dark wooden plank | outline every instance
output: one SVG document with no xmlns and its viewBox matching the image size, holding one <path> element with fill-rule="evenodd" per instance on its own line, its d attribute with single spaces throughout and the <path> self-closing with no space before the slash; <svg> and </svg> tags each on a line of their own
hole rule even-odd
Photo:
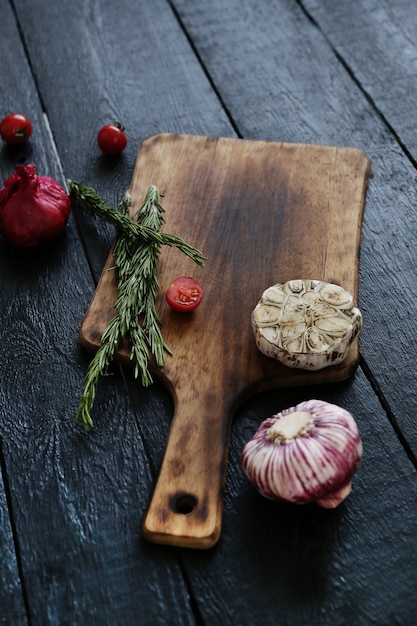
<svg viewBox="0 0 417 626">
<path fill-rule="evenodd" d="M 187 589 L 175 553 L 149 549 L 140 536 L 140 522 L 153 482 L 151 449 L 146 451 L 121 375 L 110 376 L 102 383 L 96 408 L 97 431 L 87 437 L 73 421 L 88 360 L 78 343 L 78 328 L 95 286 L 73 216 L 63 237 L 46 249 L 23 254 L 0 242 L 0 272 L 2 308 L 0 378 L 8 383 L 2 390 L 1 434 L 4 441 L 4 460 L 8 476 L 30 618 L 33 623 L 170 623 L 172 614 L 183 624 L 195 623 Z M 85 24 L 80 19 L 80 6 L 71 5 L 71 15 L 64 11 L 54 15 L 57 6 L 48 6 L 48 19 L 43 19 L 35 7 L 16 7 L 23 28 L 37 81 L 63 81 L 41 96 L 55 126 L 53 130 L 62 159 L 58 160 L 9 7 L 2 4 L 0 18 L 7 35 L 1 41 L 4 62 L 0 69 L 3 86 L 9 85 L 10 102 L 5 102 L 5 114 L 10 107 L 26 111 L 36 127 L 30 144 L 19 152 L 2 151 L 1 172 L 4 180 L 19 160 L 36 162 L 39 172 L 63 180 L 60 168 L 63 164 L 66 175 L 98 183 L 116 196 L 123 192 L 130 175 L 125 160 L 106 165 L 95 151 L 97 104 L 106 92 L 106 76 L 99 74 L 94 48 L 73 60 L 74 41 L 83 40 Z M 87 224 L 92 234 L 90 259 L 97 262 L 103 249 L 107 255 L 112 232 Z M 86 44 L 101 49 L 100 20 L 112 26 L 120 6 L 113 6 L 102 16 L 97 6 L 95 37 Z M 155 424 L 162 422 L 159 397 L 144 403 Z M 114 67 L 107 67 L 110 76 L 115 74 L 121 57 L 112 55 L 112 37 L 105 57 L 114 58 Z M 82 83 L 83 78 L 91 86 L 90 99 Z M 66 51 L 70 73 L 61 55 Z M 116 89 L 124 88 L 124 75 Z M 13 615 L 5 613 L 3 619 L 12 620 Z M 77 61 L 87 70 L 80 73 Z M 135 155 L 135 140 L 130 153 Z M 126 98 L 126 110 L 132 105 Z M 111 107 L 107 101 L 105 116 Z M 159 436 L 161 448 L 165 437 Z"/>
<path fill-rule="evenodd" d="M 362 89 L 368 96 L 415 160 L 417 160 L 417 142 L 414 112 L 417 95 L 417 71 L 415 62 L 417 51 L 416 33 L 417 27 L 417 5 L 409 0 L 396 0 L 395 2 L 371 0 L 355 0 L 347 5 L 340 2 L 336 5 L 329 0 L 303 0 L 302 4 L 305 10 L 343 61 Z"/>
<path fill-rule="evenodd" d="M 0 474 L 0 585 L 0 603 L 1 607 L 0 624 L 15 624 L 22 625 L 27 623 L 27 618 L 22 588 L 22 582 L 20 576 L 18 565 L 18 556 L 16 552 L 11 521 L 12 515 L 6 495 L 3 470 Z M 0 453 L 1 457 L 0 462 L 1 468 L 4 468 L 3 454 L 1 444 L 0 446 Z"/>
<path fill-rule="evenodd" d="M 10 467 L 5 459 L 4 451 L 7 459 L 7 436 L 3 445 L 4 423 L 11 411 L 7 400 L 7 389 L 9 384 L 8 371 L 1 366 L 0 411 L 0 557 L 0 604 L 1 608 L 0 623 L 22 625 L 27 623 L 27 616 L 24 598 L 24 582 L 21 578 L 18 565 L 20 554 L 16 552 L 15 540 L 12 527 L 15 521 L 13 511 L 9 506 L 5 483 L 8 479 L 8 471 Z M 16 109 L 31 116 L 34 123 L 44 128 L 43 118 L 36 94 L 27 84 L 28 70 L 23 48 L 19 39 L 13 15 L 8 3 L 4 3 L 0 9 L 1 20 L 3 32 L 9 34 L 15 44 L 9 46 L 10 40 L 2 35 L 0 44 L 2 91 L 0 101 L 0 119 Z M 32 158 L 32 144 L 16 149 L 8 149 L 1 141 L 0 150 L 0 182 L 13 171 L 17 162 L 24 163 Z M 8 290 L 2 259 L 0 271 L 2 327 L 8 324 L 6 308 L 8 300 L 14 294 Z M 43 153 L 39 153 L 39 169 L 43 169 L 48 165 Z M 18 66 L 22 71 L 22 80 L 15 80 L 13 76 Z M 59 175 L 52 163 L 51 175 Z M 40 133 L 43 140 L 47 137 L 47 132 Z M 1 350 L 1 360 L 4 355 L 4 345 Z"/>
<path fill-rule="evenodd" d="M 356 147 L 364 151 L 372 160 L 372 174 L 366 202 L 360 265 L 360 305 L 364 315 L 361 351 L 384 398 L 414 454 L 417 455 L 417 431 L 415 427 L 416 395 L 408 393 L 415 385 L 415 349 L 414 314 L 417 289 L 415 278 L 417 267 L 412 241 L 417 237 L 415 206 L 416 171 L 376 109 L 342 65 L 323 35 L 296 3 L 285 0 L 276 3 L 266 0 L 257 3 L 230 1 L 226 5 L 220 1 L 211 3 L 208 16 L 204 3 L 188 3 L 184 0 L 175 0 L 175 6 L 226 106 L 243 136 L 247 138 Z M 343 53 L 349 48 L 351 54 L 357 54 L 355 72 L 361 63 L 361 79 L 368 62 L 367 51 L 353 53 L 356 44 L 352 34 L 365 12 L 367 22 L 371 25 L 375 11 L 359 11 L 359 2 L 354 2 L 355 22 L 348 21 L 352 5 L 336 10 L 328 2 L 319 13 L 322 20 L 327 7 L 325 24 L 337 24 L 339 12 L 346 18 L 338 27 L 345 37 Z M 386 17 L 378 22 L 379 11 L 373 29 L 385 28 L 385 37 L 379 32 L 380 42 L 387 40 L 388 53 L 394 59 L 397 49 L 395 44 L 390 50 L 390 21 Z M 379 83 L 380 98 L 391 89 L 392 81 L 383 73 Z M 377 65 L 367 71 L 375 83 L 379 74 Z M 399 16 L 406 15 L 405 3 L 400 3 Z M 403 58 L 405 67 L 414 67 L 413 63 Z M 411 96 L 409 110 L 414 112 Z M 397 102 L 403 97 L 398 89 Z M 396 29 L 400 29 L 398 16 Z"/>
<path fill-rule="evenodd" d="M 417 94 L 417 41 L 415 36 L 417 25 L 417 5 L 407 0 L 374 2 L 359 0 L 344 6 L 325 1 L 304 0 L 304 6 L 364 92 L 384 119 L 396 140 L 401 142 L 414 167 L 409 165 L 406 158 L 396 158 L 398 150 L 392 151 L 392 142 L 387 142 L 374 168 L 374 180 L 370 197 L 368 228 L 363 248 L 363 275 L 367 277 L 364 307 L 370 322 L 366 333 L 368 348 L 363 352 L 382 395 L 392 408 L 394 418 L 416 455 L 417 449 L 417 431 L 415 427 L 416 399 L 409 389 L 415 389 L 416 367 L 415 354 L 417 346 L 414 326 L 417 264 L 414 246 L 417 230 L 415 217 L 416 189 L 415 165 L 417 160 L 417 139 L 415 129 L 415 105 Z M 382 296 L 390 295 L 386 313 L 380 291 L 383 284 Z M 378 326 L 385 330 L 376 333 L 371 330 Z M 391 248 L 395 241 L 395 255 Z M 376 133 L 377 145 L 381 143 Z M 398 325 L 402 329 L 398 336 Z"/>
</svg>

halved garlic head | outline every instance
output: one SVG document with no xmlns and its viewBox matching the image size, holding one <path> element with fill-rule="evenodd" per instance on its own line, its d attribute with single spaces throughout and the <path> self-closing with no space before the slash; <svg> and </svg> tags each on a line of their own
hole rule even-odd
<svg viewBox="0 0 417 626">
<path fill-rule="evenodd" d="M 262 353 L 278 360 L 288 367 L 317 370 L 340 363 L 346 358 L 349 347 L 362 328 L 362 316 L 360 311 L 355 305 L 353 296 L 340 286 L 323 281 L 298 279 L 274 285 L 265 290 L 252 313 L 251 320 L 257 346 Z"/>
</svg>

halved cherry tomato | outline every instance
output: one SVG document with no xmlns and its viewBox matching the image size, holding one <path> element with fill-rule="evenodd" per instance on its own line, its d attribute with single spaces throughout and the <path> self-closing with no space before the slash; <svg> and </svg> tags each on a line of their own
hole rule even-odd
<svg viewBox="0 0 417 626">
<path fill-rule="evenodd" d="M 32 125 L 30 120 L 25 115 L 18 113 L 12 113 L 3 118 L 0 124 L 0 136 L 8 145 L 16 145 L 24 143 L 28 140 L 32 132 Z"/>
<path fill-rule="evenodd" d="M 109 124 L 102 127 L 98 134 L 97 138 L 98 144 L 102 152 L 107 155 L 115 155 L 121 153 L 125 148 L 127 144 L 127 138 L 123 127 L 120 123 L 116 122 L 113 124 Z"/>
<path fill-rule="evenodd" d="M 196 280 L 191 277 L 185 276 L 181 276 L 176 278 L 172 284 L 168 289 L 166 293 L 166 299 L 170 307 L 179 312 L 185 312 L 194 310 L 200 303 L 203 297 L 203 290 L 201 285 Z"/>
</svg>

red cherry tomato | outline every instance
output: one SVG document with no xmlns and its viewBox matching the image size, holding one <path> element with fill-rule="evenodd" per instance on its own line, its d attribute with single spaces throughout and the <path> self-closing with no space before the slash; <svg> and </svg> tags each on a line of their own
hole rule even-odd
<svg viewBox="0 0 417 626">
<path fill-rule="evenodd" d="M 113 124 L 106 125 L 99 131 L 97 139 L 98 140 L 98 144 L 102 152 L 107 155 L 115 155 L 121 153 L 125 148 L 127 144 L 127 138 L 123 126 L 117 122 Z"/>
<path fill-rule="evenodd" d="M 32 132 L 32 125 L 29 119 L 25 115 L 17 113 L 12 113 L 3 118 L 0 124 L 0 136 L 8 145 L 16 145 L 24 143 L 28 140 Z"/>
<path fill-rule="evenodd" d="M 166 293 L 166 299 L 170 307 L 177 311 L 185 312 L 194 310 L 200 303 L 203 297 L 203 290 L 201 285 L 196 280 L 191 277 L 181 276 L 176 278 L 172 284 L 168 289 Z"/>
</svg>

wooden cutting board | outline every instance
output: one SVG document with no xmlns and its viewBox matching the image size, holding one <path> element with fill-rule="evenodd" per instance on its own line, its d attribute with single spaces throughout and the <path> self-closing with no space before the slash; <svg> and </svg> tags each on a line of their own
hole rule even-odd
<svg viewBox="0 0 417 626">
<path fill-rule="evenodd" d="M 166 211 L 164 230 L 180 236 L 207 255 L 205 267 L 201 269 L 176 249 L 162 249 L 159 268 L 161 295 L 157 304 L 163 325 L 163 334 L 173 353 L 159 373 L 173 393 L 175 411 L 158 480 L 142 528 L 145 537 L 152 542 L 195 548 L 210 548 L 220 537 L 230 427 L 233 414 L 240 402 L 252 394 L 273 387 L 329 383 L 346 379 L 354 373 L 359 359 L 358 341 L 353 344 L 347 359 L 341 365 L 315 372 L 290 369 L 263 355 L 256 348 L 250 321 L 251 312 L 264 290 L 270 285 L 296 278 L 311 278 L 337 283 L 358 297 L 358 264 L 362 219 L 370 167 L 370 159 L 358 149 L 170 134 L 158 134 L 146 139 L 140 146 L 130 191 L 133 199 L 132 216 L 141 206 L 149 186 L 154 183 L 163 195 L 162 203 Z M 101 335 L 114 313 L 113 307 L 117 294 L 111 253 L 80 330 L 81 343 L 92 352 L 98 348 Z M 174 312 L 165 303 L 164 292 L 178 275 L 191 275 L 203 284 L 205 296 L 198 310 L 186 315 Z M 120 350 L 118 357 L 129 364 L 128 352 Z"/>
</svg>

